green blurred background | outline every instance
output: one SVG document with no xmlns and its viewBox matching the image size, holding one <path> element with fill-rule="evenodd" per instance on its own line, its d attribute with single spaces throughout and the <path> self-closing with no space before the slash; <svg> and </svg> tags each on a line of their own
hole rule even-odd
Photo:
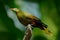
<svg viewBox="0 0 60 40">
<path fill-rule="evenodd" d="M 39 0 L 41 1 L 37 0 L 28 0 L 31 2 L 37 2 L 39 4 L 39 8 L 41 9 L 39 9 L 41 13 L 42 18 L 41 19 L 42 21 L 48 25 L 48 29 L 52 32 L 52 35 L 49 35 L 43 32 L 39 29 L 38 28 L 34 28 L 33 33 L 32 31 L 33 35 L 32 40 L 60 40 L 60 0 Z M 0 40 L 22 40 L 24 35 L 24 31 L 22 31 L 15 27 L 14 23 L 11 18 L 10 19 L 7 15 L 6 9 L 5 11 L 5 5 L 4 7 L 5 4 L 9 6 L 10 8 L 15 7 L 17 8 L 21 6 L 17 5 L 16 5 L 15 1 L 18 1 L 16 0 L 0 0 Z M 29 1 L 27 0 L 26 0 L 27 2 Z"/>
</svg>

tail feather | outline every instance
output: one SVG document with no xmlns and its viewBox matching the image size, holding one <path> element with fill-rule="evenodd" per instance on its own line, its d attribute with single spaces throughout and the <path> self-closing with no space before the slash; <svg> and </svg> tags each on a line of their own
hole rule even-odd
<svg viewBox="0 0 60 40">
<path fill-rule="evenodd" d="M 48 30 L 48 29 L 44 27 L 45 30 L 43 31 L 45 32 L 49 35 L 53 33 L 52 32 Z"/>
</svg>

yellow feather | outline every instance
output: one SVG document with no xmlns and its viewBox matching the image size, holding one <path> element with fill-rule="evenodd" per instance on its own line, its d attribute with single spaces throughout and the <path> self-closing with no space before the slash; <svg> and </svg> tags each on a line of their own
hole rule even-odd
<svg viewBox="0 0 60 40">
<path fill-rule="evenodd" d="M 43 31 L 45 32 L 49 35 L 53 33 L 51 32 L 47 29 L 48 28 L 42 27 L 46 30 Z"/>
</svg>

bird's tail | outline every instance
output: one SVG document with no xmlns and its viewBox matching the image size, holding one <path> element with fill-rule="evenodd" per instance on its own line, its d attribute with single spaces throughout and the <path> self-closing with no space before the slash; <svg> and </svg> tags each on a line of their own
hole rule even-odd
<svg viewBox="0 0 60 40">
<path fill-rule="evenodd" d="M 51 31 L 44 27 L 44 30 L 43 31 L 49 35 L 53 34 L 52 33 Z"/>
</svg>

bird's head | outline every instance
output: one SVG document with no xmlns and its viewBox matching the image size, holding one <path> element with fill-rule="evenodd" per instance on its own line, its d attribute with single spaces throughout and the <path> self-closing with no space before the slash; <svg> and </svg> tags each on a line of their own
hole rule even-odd
<svg viewBox="0 0 60 40">
<path fill-rule="evenodd" d="M 11 8 L 11 10 L 15 12 L 19 12 L 19 9 L 15 8 Z"/>
</svg>

